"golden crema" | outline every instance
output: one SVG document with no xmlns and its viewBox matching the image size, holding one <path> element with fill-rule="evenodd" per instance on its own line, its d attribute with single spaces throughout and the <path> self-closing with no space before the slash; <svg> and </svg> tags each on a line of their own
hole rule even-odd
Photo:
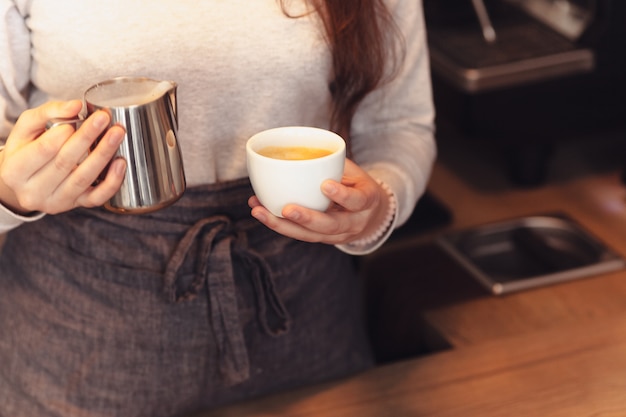
<svg viewBox="0 0 626 417">
<path fill-rule="evenodd" d="M 326 156 L 331 154 L 334 152 L 327 149 L 314 148 L 310 147 L 303 147 L 299 146 L 295 147 L 268 146 L 258 151 L 259 154 L 273 159 L 290 160 L 303 160 L 314 159 Z"/>
</svg>

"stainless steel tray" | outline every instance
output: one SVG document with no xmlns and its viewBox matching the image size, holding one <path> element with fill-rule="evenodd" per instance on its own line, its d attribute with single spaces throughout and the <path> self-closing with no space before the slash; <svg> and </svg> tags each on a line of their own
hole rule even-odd
<svg viewBox="0 0 626 417">
<path fill-rule="evenodd" d="M 626 261 L 621 257 L 571 219 L 563 215 L 538 215 L 484 225 L 443 235 L 437 239 L 437 244 L 456 260 L 474 277 L 494 294 L 501 294 L 605 273 L 621 269 L 626 266 Z"/>
</svg>

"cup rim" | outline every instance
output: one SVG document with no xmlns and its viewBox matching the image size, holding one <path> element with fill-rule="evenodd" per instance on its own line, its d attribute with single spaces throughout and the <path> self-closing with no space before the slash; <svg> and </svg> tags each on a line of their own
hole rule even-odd
<svg viewBox="0 0 626 417">
<path fill-rule="evenodd" d="M 276 163 L 292 164 L 297 163 L 301 164 L 306 163 L 314 163 L 314 161 L 319 161 L 335 157 L 340 154 L 345 153 L 346 145 L 345 141 L 341 136 L 334 132 L 326 129 L 309 126 L 284 126 L 271 128 L 260 131 L 253 135 L 247 140 L 246 147 L 248 153 L 259 159 L 276 161 Z M 290 160 L 273 158 L 262 155 L 254 148 L 255 143 L 261 139 L 258 138 L 275 133 L 279 131 L 282 132 L 296 131 L 309 132 L 314 132 L 318 134 L 322 134 L 338 146 L 330 154 L 320 157 L 309 159 Z"/>
</svg>

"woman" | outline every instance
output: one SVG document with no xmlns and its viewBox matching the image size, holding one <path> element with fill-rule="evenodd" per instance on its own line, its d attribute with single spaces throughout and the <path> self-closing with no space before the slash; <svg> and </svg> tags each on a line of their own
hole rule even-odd
<svg viewBox="0 0 626 417">
<path fill-rule="evenodd" d="M 350 255 L 373 252 L 409 216 L 426 183 L 434 159 L 433 117 L 423 19 L 419 2 L 405 0 L 319 1 L 238 0 L 197 2 L 185 1 L 0 0 L 0 56 L 0 138 L 6 138 L 0 157 L 0 227 L 7 233 L 0 261 L 0 416 L 179 416 L 231 402 L 353 373 L 373 364 L 361 316 L 359 284 Z M 125 133 L 120 127 L 109 128 L 107 113 L 94 113 L 76 132 L 68 125 L 45 130 L 46 120 L 79 114 L 82 92 L 91 84 L 123 74 L 177 81 L 181 145 L 189 188 L 181 200 L 169 207 L 147 215 L 118 215 L 99 208 L 120 187 L 126 162 L 114 160 L 100 185 L 91 186 L 114 154 Z M 327 181 L 322 188 L 335 204 L 326 214 L 291 205 L 283 209 L 284 220 L 271 215 L 252 194 L 245 168 L 245 140 L 257 131 L 284 125 L 308 125 L 340 131 L 351 147 L 342 183 Z M 103 139 L 85 160 L 81 159 L 98 135 L 106 130 Z"/>
</svg>

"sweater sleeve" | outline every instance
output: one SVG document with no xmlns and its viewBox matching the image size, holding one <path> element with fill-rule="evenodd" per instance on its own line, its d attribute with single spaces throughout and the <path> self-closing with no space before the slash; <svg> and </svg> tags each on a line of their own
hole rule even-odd
<svg viewBox="0 0 626 417">
<path fill-rule="evenodd" d="M 22 11 L 14 0 L 0 0 L 0 133 L 0 147 L 2 147 L 19 115 L 28 108 L 28 91 L 30 80 L 30 66 L 31 62 L 29 33 Z M 31 216 L 18 216 L 6 208 L 0 205 L 0 234 L 20 225 L 25 221 L 31 221 L 39 219 L 41 215 Z"/>
<path fill-rule="evenodd" d="M 3 59 L 0 59 L 0 140 L 3 144 L 18 117 L 28 106 L 28 89 L 30 81 L 30 67 L 31 61 L 29 32 L 22 15 L 14 1 L 8 0 L 0 0 L 0 55 Z"/>
<path fill-rule="evenodd" d="M 434 137 L 434 108 L 432 97 L 429 58 L 426 40 L 426 32 L 421 1 L 407 0 L 389 0 L 389 7 L 404 39 L 404 49 L 403 60 L 394 78 L 371 93 L 363 100 L 353 120 L 352 133 L 352 148 L 354 160 L 373 177 L 386 183 L 396 196 L 398 209 L 394 227 L 402 225 L 410 216 L 418 200 L 425 190 L 436 156 L 436 149 Z"/>
</svg>

